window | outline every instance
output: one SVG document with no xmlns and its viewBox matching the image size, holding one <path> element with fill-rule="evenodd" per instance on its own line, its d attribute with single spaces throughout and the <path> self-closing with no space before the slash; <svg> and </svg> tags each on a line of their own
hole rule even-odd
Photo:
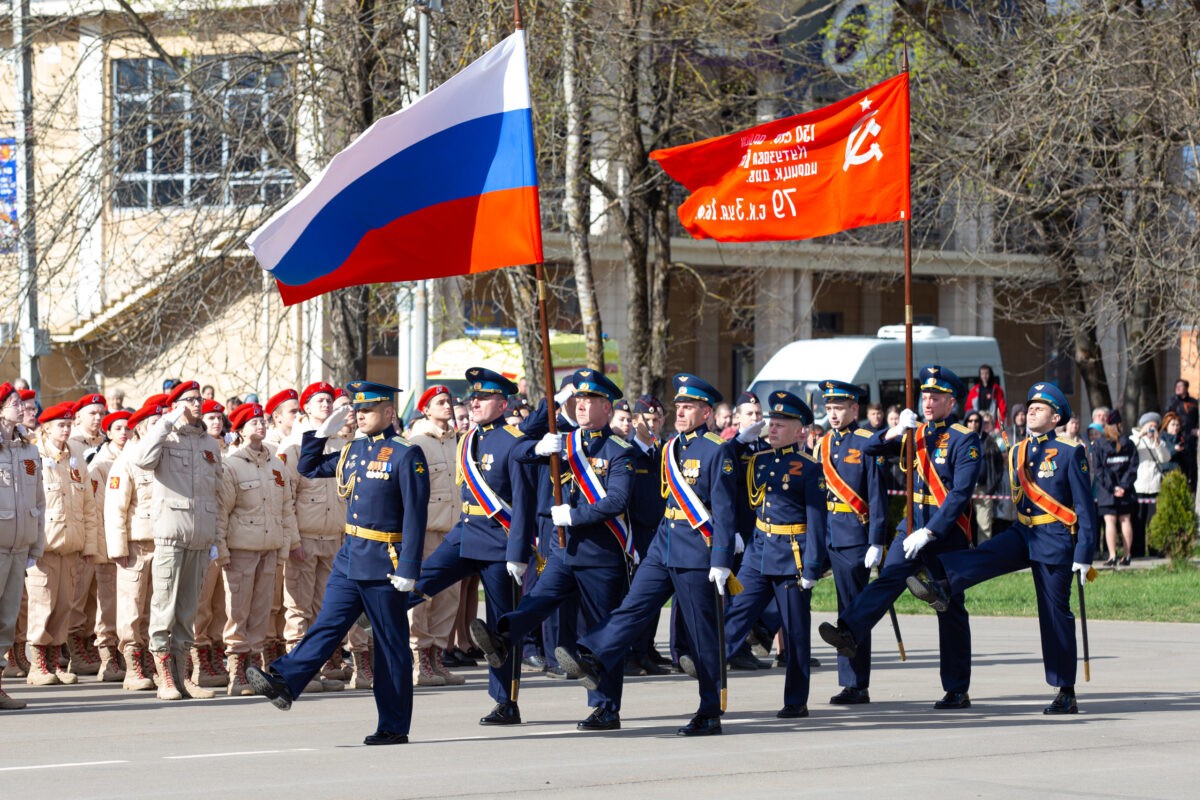
<svg viewBox="0 0 1200 800">
<path fill-rule="evenodd" d="M 290 75 L 286 67 L 249 56 L 212 56 L 178 60 L 184 76 L 160 59 L 122 59 L 113 61 L 114 203 L 121 208 L 142 208 L 271 204 L 294 191 L 294 181 L 287 165 L 295 156 Z"/>
</svg>

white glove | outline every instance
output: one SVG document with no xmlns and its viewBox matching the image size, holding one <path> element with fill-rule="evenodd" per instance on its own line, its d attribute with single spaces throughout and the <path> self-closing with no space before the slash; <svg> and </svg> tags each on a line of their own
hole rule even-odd
<svg viewBox="0 0 1200 800">
<path fill-rule="evenodd" d="M 739 443 L 751 443 L 759 439 L 762 430 L 765 425 L 766 420 L 759 420 L 759 421 L 739 430 L 736 438 Z"/>
<path fill-rule="evenodd" d="M 523 577 L 528 567 L 527 563 L 507 561 L 506 568 L 508 573 L 518 585 L 522 585 L 523 581 Z"/>
<path fill-rule="evenodd" d="M 870 569 L 877 566 L 881 563 L 883 551 L 881 547 L 876 545 L 871 545 L 866 552 L 864 559 L 864 567 Z"/>
<path fill-rule="evenodd" d="M 216 561 L 218 557 L 218 548 L 215 544 L 210 546 L 209 555 L 210 561 Z"/>
<path fill-rule="evenodd" d="M 816 585 L 817 581 L 801 577 L 800 580 L 800 585 L 802 590 L 810 590 Z"/>
<path fill-rule="evenodd" d="M 920 528 L 905 536 L 903 540 L 903 547 L 906 559 L 911 559 L 915 557 L 919 551 L 929 543 L 932 539 L 932 532 L 925 528 Z"/>
<path fill-rule="evenodd" d="M 223 438 L 224 442 L 228 445 L 233 444 L 236 438 L 235 434 L 228 432 L 223 434 Z"/>
<path fill-rule="evenodd" d="M 638 566 L 641 560 L 639 555 L 636 549 L 633 552 L 633 565 Z"/>
<path fill-rule="evenodd" d="M 398 592 L 405 593 L 411 592 L 415 588 L 416 578 L 404 578 L 390 573 L 387 577 L 393 586 Z"/>
<path fill-rule="evenodd" d="M 568 527 L 572 525 L 571 516 L 571 506 L 565 504 L 551 506 L 550 511 L 553 524 L 560 527 Z"/>
<path fill-rule="evenodd" d="M 1091 565 L 1077 562 L 1072 563 L 1072 571 L 1079 573 L 1079 581 L 1081 586 L 1085 585 L 1087 581 L 1087 575 L 1091 568 Z"/>
<path fill-rule="evenodd" d="M 351 405 L 344 405 L 332 410 L 328 417 L 318 426 L 315 432 L 315 436 L 319 438 L 328 438 L 340 431 L 349 417 L 352 409 Z"/>
<path fill-rule="evenodd" d="M 33 557 L 27 557 L 26 564 L 26 569 L 27 571 L 35 567 L 37 563 L 37 559 Z"/>
<path fill-rule="evenodd" d="M 162 419 L 170 428 L 174 428 L 184 415 L 186 411 L 186 407 L 182 405 L 178 408 L 163 414 Z"/>
<path fill-rule="evenodd" d="M 549 456 L 561 453 L 563 449 L 563 435 L 556 433 L 547 433 L 543 437 L 535 446 L 535 453 L 540 456 Z"/>
<path fill-rule="evenodd" d="M 556 404 L 561 407 L 565 402 L 573 396 L 576 387 L 572 384 L 567 384 L 554 395 L 554 399 Z"/>
<path fill-rule="evenodd" d="M 708 580 L 715 583 L 718 593 L 723 596 L 725 593 L 726 583 L 731 573 L 731 569 L 724 567 L 711 567 L 708 576 Z"/>
<path fill-rule="evenodd" d="M 743 553 L 745 550 L 745 543 L 743 538 L 740 533 L 735 533 L 735 538 L 734 549 L 735 555 Z"/>
<path fill-rule="evenodd" d="M 897 425 L 893 426 L 888 432 L 884 438 L 891 440 L 902 436 L 906 430 L 918 428 L 919 422 L 916 413 L 910 409 L 905 408 L 900 413 L 900 419 Z"/>
</svg>

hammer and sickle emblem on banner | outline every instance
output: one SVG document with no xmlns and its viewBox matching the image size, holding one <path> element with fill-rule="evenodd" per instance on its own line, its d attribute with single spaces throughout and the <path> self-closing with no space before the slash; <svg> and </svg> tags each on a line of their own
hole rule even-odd
<svg viewBox="0 0 1200 800">
<path fill-rule="evenodd" d="M 849 166 L 865 164 L 873 159 L 882 160 L 883 154 L 878 142 L 872 142 L 865 152 L 861 152 L 868 137 L 877 137 L 883 130 L 874 118 L 878 111 L 874 110 L 859 119 L 853 127 L 847 139 L 843 171 L 848 171 Z"/>
</svg>

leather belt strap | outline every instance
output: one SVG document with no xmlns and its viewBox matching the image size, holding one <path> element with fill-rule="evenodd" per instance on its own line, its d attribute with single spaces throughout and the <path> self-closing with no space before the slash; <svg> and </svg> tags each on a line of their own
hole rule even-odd
<svg viewBox="0 0 1200 800">
<path fill-rule="evenodd" d="M 846 513 L 857 513 L 850 505 L 843 502 L 831 502 L 827 502 L 827 510 L 831 512 Z"/>
<path fill-rule="evenodd" d="M 462 502 L 462 513 L 472 516 L 480 516 L 487 517 L 487 512 L 482 506 L 466 502 Z"/>
<path fill-rule="evenodd" d="M 398 532 L 387 532 L 375 530 L 351 524 L 345 524 L 345 534 L 357 537 L 385 543 L 393 544 L 402 542 L 402 533 Z"/>
<path fill-rule="evenodd" d="M 1047 513 L 1030 516 L 1018 512 L 1018 521 L 1022 524 L 1029 526 L 1049 524 L 1058 521 L 1054 515 Z"/>
<path fill-rule="evenodd" d="M 936 506 L 940 504 L 933 495 L 914 492 L 913 497 L 913 502 L 919 504 Z"/>
<path fill-rule="evenodd" d="M 664 509 L 664 518 L 671 520 L 687 520 L 686 514 L 682 509 L 671 506 Z"/>
<path fill-rule="evenodd" d="M 759 518 L 756 521 L 756 527 L 769 535 L 776 535 L 795 536 L 805 534 L 808 526 L 804 523 L 788 525 L 779 525 L 768 523 Z"/>
</svg>

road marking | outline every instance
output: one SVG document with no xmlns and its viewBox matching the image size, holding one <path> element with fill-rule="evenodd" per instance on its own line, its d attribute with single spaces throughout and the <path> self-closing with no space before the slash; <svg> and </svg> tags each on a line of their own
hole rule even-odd
<svg viewBox="0 0 1200 800">
<path fill-rule="evenodd" d="M 126 764 L 131 762 L 123 760 L 109 760 L 103 761 L 64 763 L 22 766 L 8 767 L 0 767 L 0 772 L 12 771 L 63 768 L 72 767 L 78 767 L 119 764 Z"/>
<path fill-rule="evenodd" d="M 299 752 L 313 752 L 317 748 L 296 748 L 294 749 L 250 751 L 244 751 L 217 753 L 199 754 L 176 756 L 164 756 L 163 760 L 178 760 L 240 756 L 255 755 L 275 754 Z"/>
</svg>

